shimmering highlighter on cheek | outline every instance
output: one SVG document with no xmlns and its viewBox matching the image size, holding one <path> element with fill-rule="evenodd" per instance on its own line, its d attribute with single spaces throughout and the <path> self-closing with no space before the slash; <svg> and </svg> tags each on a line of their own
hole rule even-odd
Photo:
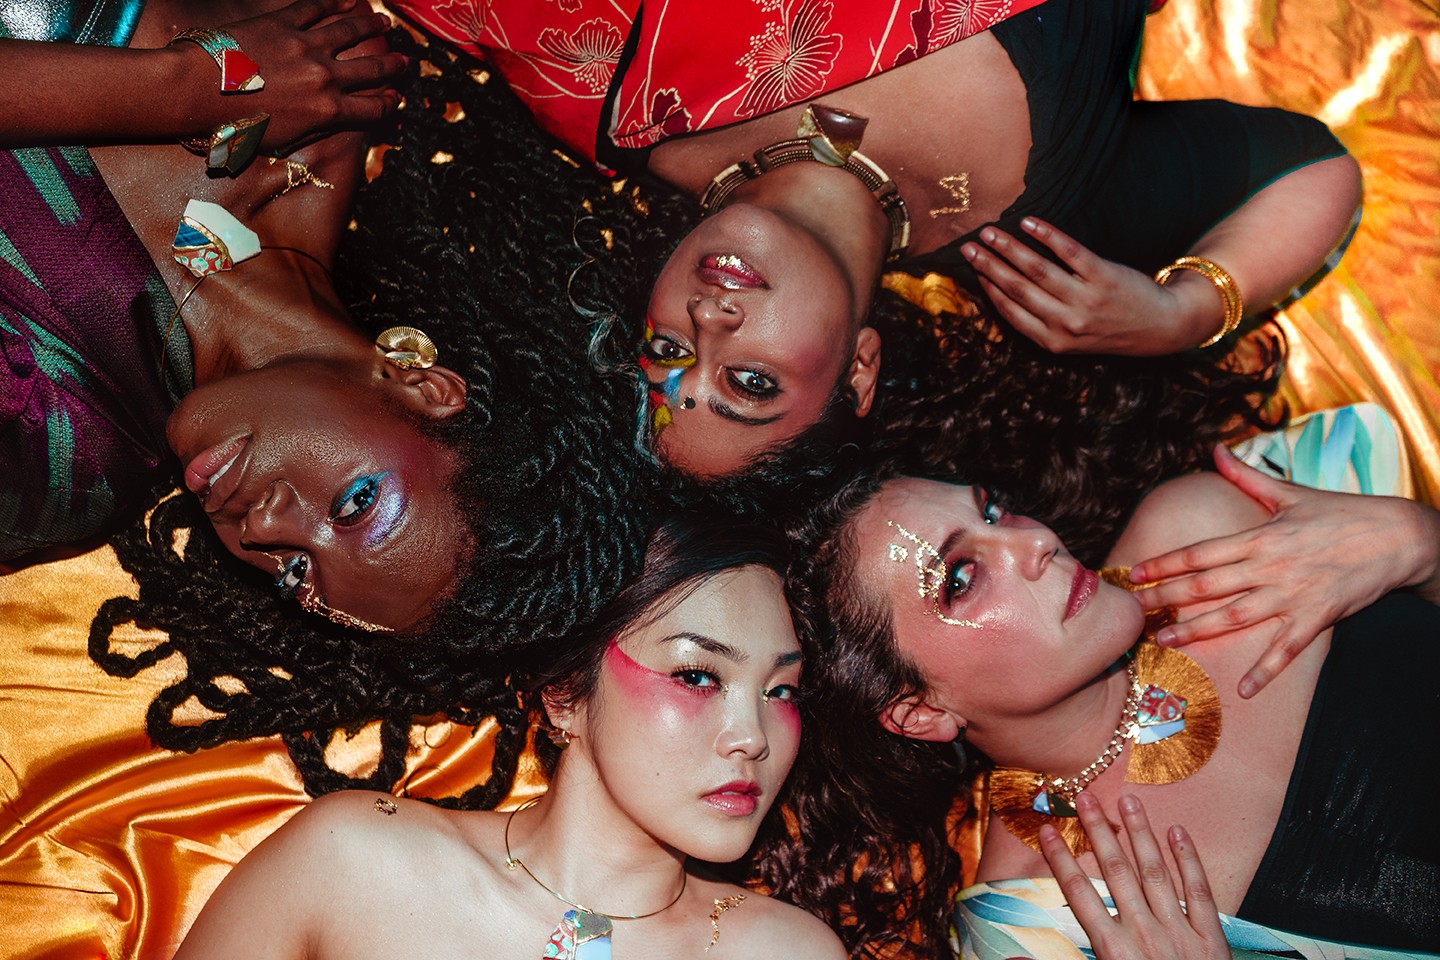
<svg viewBox="0 0 1440 960">
<path fill-rule="evenodd" d="M 696 694 L 670 675 L 649 669 L 638 663 L 620 648 L 617 641 L 612 638 L 605 654 L 605 664 L 629 701 L 646 705 L 657 712 L 678 712 L 688 717 L 697 715 L 704 707 L 708 698 Z"/>
</svg>

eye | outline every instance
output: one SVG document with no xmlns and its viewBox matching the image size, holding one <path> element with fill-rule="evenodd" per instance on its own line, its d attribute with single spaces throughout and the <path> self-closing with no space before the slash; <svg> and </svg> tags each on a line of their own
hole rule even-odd
<svg viewBox="0 0 1440 960">
<path fill-rule="evenodd" d="M 697 693 L 707 693 L 719 691 L 722 685 L 718 677 L 709 671 L 699 668 L 683 668 L 671 674 L 672 678 Z"/>
<path fill-rule="evenodd" d="M 993 525 L 1001 521 L 1008 513 L 1001 504 L 999 500 L 991 491 L 982 489 L 977 494 L 980 498 L 979 508 L 980 514 L 985 523 Z"/>
<path fill-rule="evenodd" d="M 739 391 L 750 396 L 761 399 L 769 399 L 779 394 L 778 384 L 769 376 L 752 370 L 740 369 L 731 371 L 727 374 L 731 382 Z"/>
<path fill-rule="evenodd" d="M 297 554 L 286 562 L 275 584 L 282 598 L 287 600 L 293 597 L 298 590 L 304 583 L 309 564 L 308 557 L 304 554 Z"/>
<path fill-rule="evenodd" d="M 381 487 L 382 481 L 387 474 L 383 473 L 358 477 L 349 485 L 332 506 L 329 522 L 343 526 L 349 526 L 359 522 L 365 513 L 374 503 Z"/>
<path fill-rule="evenodd" d="M 660 335 L 655 335 L 641 346 L 641 355 L 663 363 L 677 362 L 685 360 L 693 356 L 692 351 L 670 338 Z"/>
<path fill-rule="evenodd" d="M 954 602 L 964 596 L 972 586 L 977 568 L 975 561 L 966 559 L 957 562 L 948 568 L 943 593 L 943 598 L 946 603 Z"/>
<path fill-rule="evenodd" d="M 762 696 L 766 702 L 774 700 L 793 704 L 798 703 L 803 693 L 797 686 L 790 684 L 782 684 L 763 691 Z"/>
</svg>

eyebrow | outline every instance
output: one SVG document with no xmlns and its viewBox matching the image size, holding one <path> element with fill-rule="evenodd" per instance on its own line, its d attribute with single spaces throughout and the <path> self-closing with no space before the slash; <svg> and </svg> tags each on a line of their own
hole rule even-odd
<svg viewBox="0 0 1440 960">
<path fill-rule="evenodd" d="M 775 663 L 776 667 L 784 667 L 803 662 L 803 654 L 799 651 L 793 651 L 777 656 Z"/>
<path fill-rule="evenodd" d="M 707 651 L 726 658 L 737 664 L 747 662 L 749 658 L 746 653 L 728 644 L 713 638 L 691 632 L 680 632 L 660 639 L 660 643 L 669 643 L 673 641 L 682 640 L 688 641 Z"/>
<path fill-rule="evenodd" d="M 727 420 L 749 426 L 764 426 L 778 421 L 784 418 L 785 414 L 781 413 L 768 417 L 751 417 L 741 413 L 736 409 L 712 397 L 708 402 L 710 409 L 718 416 Z"/>
</svg>

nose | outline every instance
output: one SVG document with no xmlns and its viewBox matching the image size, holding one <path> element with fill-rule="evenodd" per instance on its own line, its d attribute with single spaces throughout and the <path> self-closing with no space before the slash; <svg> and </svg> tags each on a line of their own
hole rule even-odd
<svg viewBox="0 0 1440 960">
<path fill-rule="evenodd" d="M 759 690 L 739 688 L 726 690 L 727 709 L 725 722 L 717 738 L 716 750 L 723 757 L 760 761 L 769 755 L 769 745 L 761 712 L 763 702 Z"/>
<path fill-rule="evenodd" d="M 1009 525 L 999 528 L 1009 540 L 1009 546 L 1018 569 L 1027 580 L 1036 581 L 1041 578 L 1060 549 L 1061 545 L 1057 535 L 1043 524 L 1021 517 L 1011 518 Z"/>
<path fill-rule="evenodd" d="M 274 481 L 266 492 L 265 496 L 251 505 L 245 516 L 242 532 L 242 545 L 272 546 L 276 545 L 299 546 L 303 539 L 300 535 L 304 522 L 302 506 L 295 491 L 285 481 Z"/>
<path fill-rule="evenodd" d="M 744 321 L 745 316 L 742 304 L 724 296 L 695 296 L 688 302 L 688 309 L 692 320 L 699 329 L 717 331 L 732 331 L 738 329 Z"/>
</svg>

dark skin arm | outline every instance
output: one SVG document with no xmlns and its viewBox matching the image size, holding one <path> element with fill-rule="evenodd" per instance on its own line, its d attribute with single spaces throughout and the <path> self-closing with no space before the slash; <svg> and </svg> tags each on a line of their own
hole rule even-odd
<svg viewBox="0 0 1440 960">
<path fill-rule="evenodd" d="M 300 0 L 259 15 L 231 22 L 214 22 L 214 8 L 196 7 L 194 21 L 177 24 L 176 29 L 206 26 L 227 29 L 259 68 L 266 87 L 253 93 L 220 94 L 217 64 L 198 44 L 187 42 L 156 49 L 125 49 L 0 39 L 0 106 L 7 120 L 0 128 L 0 147 L 151 142 L 205 136 L 222 123 L 267 112 L 272 116 L 261 148 L 273 154 L 322 132 L 371 124 L 394 111 L 400 98 L 387 84 L 404 69 L 402 55 L 384 52 L 357 56 L 351 48 L 384 33 L 390 20 L 353 0 Z"/>
</svg>

